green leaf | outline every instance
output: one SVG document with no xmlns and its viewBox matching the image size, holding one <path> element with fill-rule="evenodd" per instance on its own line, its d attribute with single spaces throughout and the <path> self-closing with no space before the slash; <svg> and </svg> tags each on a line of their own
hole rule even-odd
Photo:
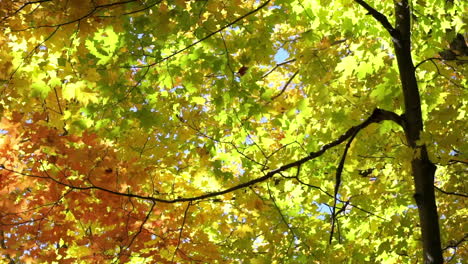
<svg viewBox="0 0 468 264">
<path fill-rule="evenodd" d="M 51 90 L 50 86 L 48 86 L 45 82 L 41 80 L 38 80 L 31 85 L 32 95 L 34 97 L 38 97 L 42 99 L 45 99 L 48 95 Z"/>
</svg>

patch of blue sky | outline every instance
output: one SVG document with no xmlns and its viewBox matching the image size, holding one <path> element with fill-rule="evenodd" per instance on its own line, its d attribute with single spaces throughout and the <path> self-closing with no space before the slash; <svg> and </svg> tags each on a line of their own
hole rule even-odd
<svg viewBox="0 0 468 264">
<path fill-rule="evenodd" d="M 251 145 L 255 143 L 254 142 L 250 136 L 246 136 L 244 143 L 247 145 Z"/>
<path fill-rule="evenodd" d="M 317 211 L 321 213 L 329 214 L 333 213 L 332 212 L 331 207 L 323 203 L 316 203 L 318 207 Z M 321 215 L 317 216 L 318 219 L 325 220 L 325 216 L 324 215 Z"/>
<path fill-rule="evenodd" d="M 277 52 L 274 57 L 275 62 L 279 63 L 283 62 L 287 59 L 289 58 L 289 54 L 285 49 L 281 48 L 277 51 Z"/>
</svg>

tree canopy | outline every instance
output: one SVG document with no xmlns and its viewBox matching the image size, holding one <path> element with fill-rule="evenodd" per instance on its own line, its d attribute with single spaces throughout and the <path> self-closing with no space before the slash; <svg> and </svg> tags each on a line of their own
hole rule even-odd
<svg viewBox="0 0 468 264">
<path fill-rule="evenodd" d="M 356 0 L 50 0 L 28 1 L 0 1 L 0 241 L 1 263 L 443 263 L 461 263 L 467 259 L 467 186 L 468 140 L 466 132 L 467 90 L 466 2 L 457 0 L 370 1 Z"/>
</svg>

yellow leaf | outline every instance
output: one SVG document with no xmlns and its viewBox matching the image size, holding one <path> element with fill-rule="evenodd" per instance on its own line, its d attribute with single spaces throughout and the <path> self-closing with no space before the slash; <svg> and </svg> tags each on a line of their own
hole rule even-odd
<svg viewBox="0 0 468 264">
<path fill-rule="evenodd" d="M 253 233 L 253 229 L 248 225 L 245 224 L 243 225 L 236 230 L 238 231 L 236 231 L 240 237 L 245 237 L 249 234 L 247 233 Z"/>
</svg>

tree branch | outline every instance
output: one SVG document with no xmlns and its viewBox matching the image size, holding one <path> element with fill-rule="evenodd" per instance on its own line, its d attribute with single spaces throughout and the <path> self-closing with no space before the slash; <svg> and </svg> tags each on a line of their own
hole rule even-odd
<svg viewBox="0 0 468 264">
<path fill-rule="evenodd" d="M 336 206 L 338 198 L 338 194 L 339 188 L 341 184 L 341 177 L 344 166 L 345 161 L 347 154 L 352 142 L 359 131 L 356 131 L 351 137 L 348 141 L 346 145 L 338 167 L 337 166 L 336 174 L 336 178 L 334 192 L 334 201 L 332 209 L 332 223 L 330 235 L 329 240 L 329 244 L 331 244 L 333 237 L 336 219 L 336 215 L 340 212 L 336 213 Z"/>
<path fill-rule="evenodd" d="M 454 192 L 452 192 L 446 191 L 434 185 L 434 188 L 440 192 L 448 195 L 453 195 L 462 197 L 467 198 L 468 198 L 468 195 L 460 193 Z"/>
<path fill-rule="evenodd" d="M 368 14 L 372 15 L 390 34 L 393 38 L 397 39 L 401 38 L 397 30 L 391 25 L 386 16 L 379 12 L 364 1 L 362 0 L 356 0 L 354 1 L 363 7 L 368 11 Z"/>
<path fill-rule="evenodd" d="M 97 190 L 116 195 L 141 199 L 156 202 L 167 203 L 171 204 L 173 203 L 197 201 L 222 195 L 236 191 L 265 181 L 271 178 L 275 175 L 295 167 L 297 167 L 309 161 L 322 155 L 329 149 L 339 145 L 350 138 L 356 133 L 373 123 L 379 123 L 385 120 L 391 120 L 401 125 L 403 124 L 402 117 L 393 112 L 376 108 L 368 118 L 360 124 L 349 129 L 337 139 L 321 147 L 320 151 L 312 152 L 307 156 L 301 159 L 282 166 L 274 170 L 270 171 L 263 176 L 220 191 L 206 193 L 198 196 L 172 199 L 166 199 L 130 193 L 119 192 L 94 185 L 88 186 L 77 186 L 67 183 L 62 182 L 52 177 L 45 172 L 47 176 L 41 176 L 24 173 L 7 168 L 3 165 L 0 165 L 0 169 L 25 176 L 45 179 L 49 179 L 60 185 L 79 190 Z"/>
<path fill-rule="evenodd" d="M 279 67 L 281 67 L 282 66 L 296 61 L 295 57 L 294 59 L 292 59 L 279 63 L 278 63 L 270 70 L 264 74 L 261 78 L 262 79 L 266 78 L 269 75 Z"/>
<path fill-rule="evenodd" d="M 452 241 L 454 242 L 449 243 L 449 245 L 442 249 L 444 251 L 450 248 L 456 248 L 462 244 L 464 242 L 465 242 L 468 237 L 468 234 L 465 234 L 463 238 L 457 241 Z"/>
<path fill-rule="evenodd" d="M 441 250 L 444 251 L 445 251 L 451 248 L 451 249 L 455 249 L 453 252 L 452 256 L 449 257 L 451 258 L 446 259 L 446 263 L 449 263 L 455 256 L 457 252 L 456 248 L 457 249 L 460 245 L 461 246 L 466 240 L 467 242 L 468 234 L 465 233 L 464 237 L 457 241 L 453 241 L 449 242 L 449 243 L 446 247 Z"/>
</svg>

